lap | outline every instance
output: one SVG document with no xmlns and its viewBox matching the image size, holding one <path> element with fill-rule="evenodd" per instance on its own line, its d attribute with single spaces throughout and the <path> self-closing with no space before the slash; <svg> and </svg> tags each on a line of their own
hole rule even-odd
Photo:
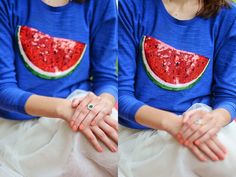
<svg viewBox="0 0 236 177">
<path fill-rule="evenodd" d="M 228 153 L 227 157 L 224 161 L 214 162 L 210 162 L 204 163 L 197 160 L 188 149 L 178 144 L 170 135 L 165 132 L 161 131 L 154 131 L 150 130 L 146 131 L 142 131 L 132 130 L 127 128 L 121 127 L 120 132 L 119 146 L 121 155 L 120 160 L 120 169 L 121 173 L 126 177 L 145 177 L 143 176 L 156 177 L 170 176 L 177 177 L 181 176 L 196 177 L 200 176 L 203 177 L 208 177 L 212 176 L 217 177 L 231 177 L 235 172 L 236 167 L 235 163 L 236 159 L 236 124 L 232 123 L 223 129 L 219 134 L 219 138 L 228 149 Z"/>
<path fill-rule="evenodd" d="M 74 177 L 79 176 L 77 175 L 84 176 L 80 173 L 86 172 L 87 177 L 93 177 L 95 173 L 99 177 L 111 177 L 116 175 L 117 164 L 118 159 L 117 154 L 112 153 L 106 149 L 104 153 L 99 153 L 95 151 L 85 137 L 80 133 L 74 133 L 70 128 L 66 122 L 60 119 L 48 118 L 43 117 L 38 119 L 26 121 L 12 121 L 4 119 L 0 119 L 0 159 L 2 164 L 10 170 L 3 170 L 0 165 L 0 174 L 12 171 L 15 171 L 19 174 L 25 174 L 22 176 L 41 177 L 43 173 L 43 177 L 58 177 L 63 176 L 69 172 L 69 176 Z M 83 96 L 87 92 L 78 92 L 73 94 L 68 98 L 71 99 Z M 117 119 L 117 111 L 114 110 L 112 118 Z"/>
</svg>

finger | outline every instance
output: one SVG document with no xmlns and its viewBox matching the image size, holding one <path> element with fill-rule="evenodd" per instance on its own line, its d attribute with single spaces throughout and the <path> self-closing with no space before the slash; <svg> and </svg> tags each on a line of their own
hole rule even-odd
<svg viewBox="0 0 236 177">
<path fill-rule="evenodd" d="M 109 125 L 104 121 L 100 121 L 99 124 L 99 126 L 106 134 L 107 135 L 117 144 L 118 144 L 118 134 L 117 130 L 112 127 Z"/>
<path fill-rule="evenodd" d="M 101 108 L 103 107 L 102 106 L 100 107 L 102 110 L 95 116 L 91 123 L 92 126 L 96 125 L 100 120 L 105 118 L 107 116 L 107 112 L 103 111 L 105 110 Z"/>
<path fill-rule="evenodd" d="M 87 128 L 89 129 L 86 129 L 83 131 L 82 132 L 85 136 L 95 149 L 96 150 L 99 152 L 102 152 L 103 150 L 101 146 L 97 140 L 96 136 L 95 136 L 91 130 L 92 129 Z"/>
<path fill-rule="evenodd" d="M 106 116 L 104 120 L 105 122 L 116 130 L 118 131 L 118 122 L 115 120 L 110 117 L 112 116 Z"/>
<path fill-rule="evenodd" d="M 196 114 L 192 115 L 192 117 L 184 124 L 182 129 L 183 131 L 182 133 L 183 139 L 187 140 L 190 137 L 198 130 L 199 130 L 200 127 L 201 129 L 201 125 L 198 125 L 195 123 L 200 117 L 203 121 L 204 119 L 203 117 L 208 114 L 205 112 L 197 112 Z"/>
<path fill-rule="evenodd" d="M 218 161 L 219 159 L 214 152 L 215 151 L 212 151 L 206 143 L 202 143 L 204 144 L 201 144 L 198 146 L 201 151 L 205 153 L 205 155 L 213 161 Z"/>
<path fill-rule="evenodd" d="M 82 99 L 74 98 L 72 101 L 72 108 L 78 108 L 76 107 L 80 104 L 81 100 Z"/>
<path fill-rule="evenodd" d="M 222 146 L 221 142 L 219 147 L 218 143 L 217 145 L 212 139 L 208 139 L 210 140 L 206 141 L 206 143 L 208 146 L 214 153 L 218 158 L 220 160 L 224 160 L 225 156 L 225 154 L 223 150 L 222 150 L 220 146 Z"/>
<path fill-rule="evenodd" d="M 199 127 L 199 125 L 191 124 L 193 125 L 189 125 L 191 126 L 182 134 L 182 139 L 186 142 L 184 143 L 187 147 L 191 142 L 192 141 L 189 141 L 189 138 L 193 136 L 196 132 Z"/>
<path fill-rule="evenodd" d="M 72 119 L 70 120 L 74 121 L 75 121 L 75 120 L 79 113 L 83 108 L 87 106 L 92 99 L 89 95 L 91 94 L 89 93 L 88 95 L 83 98 L 80 102 L 80 105 L 76 108 L 75 113 L 72 117 Z"/>
<path fill-rule="evenodd" d="M 214 141 L 214 142 L 217 146 L 221 148 L 221 150 L 225 153 L 223 154 L 227 154 L 227 149 L 219 140 L 215 135 L 213 138 L 212 136 L 212 141 Z"/>
<path fill-rule="evenodd" d="M 205 123 L 206 124 L 202 126 L 201 125 L 199 129 L 195 131 L 195 132 L 192 136 L 188 138 L 190 142 L 192 142 L 200 138 L 205 135 L 208 137 L 207 134 L 209 134 L 209 131 L 214 128 L 215 128 L 215 123 L 216 125 L 215 121 L 211 115 L 208 114 L 206 115 L 201 119 L 203 119 Z M 215 135 L 214 133 L 213 135 Z"/>
<path fill-rule="evenodd" d="M 93 93 L 89 93 L 90 96 L 88 96 L 83 100 L 82 100 L 80 104 L 76 110 L 73 116 L 72 115 L 72 120 L 74 124 L 73 125 L 73 129 L 76 129 L 77 130 L 81 123 L 90 111 L 87 106 L 88 106 L 89 103 L 94 104 L 93 101 L 93 100 L 97 98 L 96 97 Z M 81 127 L 80 126 L 81 130 L 83 129 L 82 125 Z"/>
<path fill-rule="evenodd" d="M 186 139 L 195 132 L 199 127 L 200 126 L 193 123 L 198 119 L 199 119 L 199 115 L 198 114 L 194 114 L 194 116 L 193 114 L 189 120 L 188 118 L 188 120 L 183 126 L 181 130 L 182 130 L 182 137 L 184 140 L 188 140 Z"/>
<path fill-rule="evenodd" d="M 117 150 L 117 145 L 103 132 L 105 131 L 102 131 L 98 126 L 95 126 L 91 127 L 91 129 L 96 137 L 109 149 L 110 149 L 111 152 L 116 152 Z"/>
<path fill-rule="evenodd" d="M 109 107 L 111 106 L 106 106 L 108 105 L 104 102 L 100 102 L 102 103 L 98 105 L 98 108 L 101 110 L 93 120 L 92 119 L 91 126 L 93 126 L 97 124 L 97 122 L 98 122 L 102 119 L 104 119 L 104 117 L 111 114 L 112 112 L 112 108 Z"/>
<path fill-rule="evenodd" d="M 196 111 L 193 113 L 191 115 L 187 120 L 187 121 L 184 122 L 182 127 L 180 131 L 181 134 L 184 134 L 189 128 L 193 123 L 194 125 L 194 122 L 198 119 L 200 118 L 198 117 L 202 117 L 202 111 L 201 113 L 198 109 L 198 111 Z M 186 139 L 186 136 L 185 137 Z"/>
<path fill-rule="evenodd" d="M 196 146 L 191 144 L 189 147 L 189 148 L 191 151 L 200 161 L 205 162 L 207 161 L 207 158 L 203 152 Z"/>
<path fill-rule="evenodd" d="M 220 130 L 220 128 L 219 127 L 215 127 L 211 129 L 210 129 L 207 133 L 202 136 L 195 141 L 195 144 L 200 145 L 200 144 L 205 142 L 207 140 L 211 138 L 217 134 Z"/>
<path fill-rule="evenodd" d="M 88 115 L 89 111 L 87 108 L 83 108 L 80 112 L 74 114 L 78 115 L 77 116 L 75 120 L 74 119 L 73 130 L 77 130 L 79 127 L 81 131 L 82 130 L 85 128 L 81 125 L 80 125 L 83 120 L 84 120 L 87 115 Z"/>
<path fill-rule="evenodd" d="M 91 102 L 91 104 L 95 105 L 93 109 L 89 111 L 85 118 L 83 120 L 82 117 L 80 119 L 79 116 L 83 116 L 81 115 L 77 116 L 79 117 L 77 118 L 82 120 L 79 125 L 80 129 L 81 128 L 89 126 L 94 119 L 99 113 L 100 115 L 101 109 L 99 105 L 100 101 L 101 98 L 99 97 L 97 98 Z"/>
<path fill-rule="evenodd" d="M 187 122 L 188 119 L 194 114 L 200 110 L 190 110 L 192 111 L 188 111 L 183 114 L 182 122 L 184 123 Z"/>
</svg>

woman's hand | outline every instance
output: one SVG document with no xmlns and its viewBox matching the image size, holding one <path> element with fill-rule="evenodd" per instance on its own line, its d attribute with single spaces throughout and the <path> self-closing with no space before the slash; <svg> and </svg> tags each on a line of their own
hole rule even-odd
<svg viewBox="0 0 236 177">
<path fill-rule="evenodd" d="M 220 142 L 216 136 L 214 136 L 202 143 L 197 145 L 197 144 L 194 143 L 188 144 L 187 148 L 189 148 L 194 155 L 201 161 L 206 161 L 209 159 L 213 161 L 222 160 L 224 159 L 227 151 L 223 144 Z M 180 137 L 178 132 L 182 129 L 183 125 L 183 121 L 179 118 L 175 117 L 177 118 L 167 119 L 165 119 L 164 124 L 165 130 L 169 133 L 181 144 L 185 143 L 184 142 L 184 141 L 181 135 Z"/>
<path fill-rule="evenodd" d="M 192 144 L 192 143 L 187 146 L 196 157 L 201 161 L 205 162 L 209 159 L 213 161 L 225 160 L 224 159 L 227 153 L 227 151 L 224 145 L 220 142 L 216 136 L 215 136 L 210 139 L 206 140 L 205 142 L 200 144 L 201 145 Z"/>
<path fill-rule="evenodd" d="M 118 138 L 118 123 L 114 120 L 112 119 L 108 116 L 104 117 L 106 118 L 100 120 L 95 126 L 89 126 L 85 128 L 82 130 L 81 131 L 89 141 L 95 149 L 99 152 L 103 152 L 102 146 L 100 144 L 98 140 L 99 140 L 112 152 L 117 152 Z"/>
<path fill-rule="evenodd" d="M 114 104 L 108 99 L 104 98 L 100 96 L 97 96 L 91 92 L 90 92 L 82 99 L 74 99 L 72 103 L 72 107 L 76 109 L 74 115 L 73 115 L 71 120 L 70 125 L 74 131 L 81 130 L 82 130 L 90 125 L 96 125 L 98 121 L 111 114 Z"/>
<path fill-rule="evenodd" d="M 181 137 L 184 142 L 184 145 L 188 146 L 188 145 L 193 143 L 193 142 L 198 145 L 215 136 L 221 129 L 221 128 L 229 123 L 230 119 L 229 120 L 230 115 L 226 115 L 229 114 L 226 110 L 220 109 L 219 110 L 215 110 L 211 112 L 208 112 L 200 110 L 193 110 L 185 113 L 182 120 L 183 122 L 183 126 L 179 132 L 177 136 Z"/>
</svg>

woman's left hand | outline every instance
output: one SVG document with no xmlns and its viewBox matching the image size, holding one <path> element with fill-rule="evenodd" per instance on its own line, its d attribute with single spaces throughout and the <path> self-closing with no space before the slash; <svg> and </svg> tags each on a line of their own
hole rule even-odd
<svg viewBox="0 0 236 177">
<path fill-rule="evenodd" d="M 70 126 L 74 131 L 81 130 L 90 125 L 96 125 L 98 121 L 104 118 L 112 113 L 113 103 L 109 100 L 100 96 L 96 96 L 94 93 L 90 92 L 82 99 L 74 99 L 72 103 L 72 107 L 76 109 L 74 114 L 71 120 Z"/>
<path fill-rule="evenodd" d="M 222 109 L 218 109 L 211 112 L 207 112 L 202 110 L 194 110 L 184 113 L 182 121 L 183 121 L 183 125 L 181 129 L 178 134 L 179 138 L 180 136 L 183 141 L 183 144 L 187 146 L 190 144 L 194 143 L 198 145 L 213 137 L 220 131 L 222 127 L 228 124 L 230 120 L 230 116 L 229 114 L 226 110 Z"/>
<path fill-rule="evenodd" d="M 93 126 L 89 126 L 84 128 L 81 132 L 88 140 L 95 149 L 99 152 L 103 152 L 103 149 L 98 140 L 99 140 L 112 152 L 117 152 L 118 148 L 118 125 L 117 121 L 114 120 L 108 116 L 105 117 L 105 118 L 99 121 L 98 121 L 97 125 Z"/>
</svg>

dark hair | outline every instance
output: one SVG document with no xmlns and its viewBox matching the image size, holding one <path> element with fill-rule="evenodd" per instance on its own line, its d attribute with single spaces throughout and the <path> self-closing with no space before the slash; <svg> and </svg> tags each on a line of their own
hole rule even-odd
<svg viewBox="0 0 236 177">
<path fill-rule="evenodd" d="M 85 0 L 76 0 L 76 2 L 81 3 L 85 2 Z"/>
<path fill-rule="evenodd" d="M 197 14 L 197 16 L 199 16 L 205 18 L 209 18 L 213 16 L 217 15 L 218 12 L 223 8 L 230 8 L 232 1 L 230 0 L 203 0 L 203 6 Z M 200 1 L 202 0 L 198 0 Z"/>
</svg>

